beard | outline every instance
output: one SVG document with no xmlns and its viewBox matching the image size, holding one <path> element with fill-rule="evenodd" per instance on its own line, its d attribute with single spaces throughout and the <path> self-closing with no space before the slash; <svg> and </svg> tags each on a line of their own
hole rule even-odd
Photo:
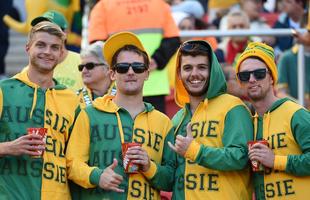
<svg viewBox="0 0 310 200">
<path fill-rule="evenodd" d="M 250 92 L 248 90 L 247 94 L 248 98 L 252 100 L 254 102 L 260 101 L 264 99 L 266 98 L 264 97 L 266 97 L 269 90 L 273 88 L 267 87 L 269 88 L 264 89 L 266 90 L 262 89 L 254 93 L 252 92 Z"/>
<path fill-rule="evenodd" d="M 187 85 L 184 85 L 185 88 L 189 95 L 195 97 L 200 97 L 206 94 L 208 90 L 209 83 L 207 82 L 206 82 L 202 89 L 198 91 L 194 91 L 190 89 Z"/>
</svg>

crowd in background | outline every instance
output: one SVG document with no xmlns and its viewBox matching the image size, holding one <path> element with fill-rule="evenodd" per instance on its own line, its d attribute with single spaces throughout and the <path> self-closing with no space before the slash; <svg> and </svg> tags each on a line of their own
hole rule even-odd
<svg viewBox="0 0 310 200">
<path fill-rule="evenodd" d="M 228 1 L 202 0 L 167 0 L 173 20 L 180 31 L 187 30 L 221 30 L 244 29 L 261 30 L 275 28 L 284 28 L 295 29 L 306 28 L 308 19 L 308 7 L 309 2 L 306 0 L 282 0 L 278 1 L 270 0 L 232 0 Z M 279 83 L 277 87 L 280 96 L 289 95 L 297 100 L 297 60 L 298 42 L 305 46 L 305 74 L 309 74 L 309 44 L 303 42 L 296 34 L 282 37 L 271 36 L 215 37 L 191 38 L 194 39 L 203 39 L 210 43 L 215 52 L 219 61 L 224 69 L 230 92 L 246 100 L 245 94 L 240 94 L 235 81 L 235 77 L 230 74 L 234 71 L 235 60 L 245 48 L 248 43 L 252 41 L 259 41 L 274 47 L 280 73 Z M 111 29 L 112 33 L 119 30 L 136 30 L 135 26 L 133 22 L 126 22 L 129 26 L 119 25 L 117 29 L 114 24 L 120 24 L 125 21 L 118 12 L 112 13 L 106 13 L 109 19 L 113 19 L 114 25 L 110 25 L 109 22 L 97 18 L 105 14 L 105 11 L 99 11 L 104 8 L 97 5 L 100 15 L 96 16 L 95 12 L 93 9 L 98 1 L 94 0 L 84 1 L 60 1 L 57 3 L 46 3 L 48 6 L 38 6 L 39 10 L 54 9 L 60 11 L 66 18 L 68 22 L 68 38 L 66 44 L 67 48 L 72 55 L 74 51 L 79 53 L 81 49 L 81 43 L 84 39 L 89 44 L 97 40 L 106 40 L 105 34 L 110 34 L 108 30 Z M 154 56 L 157 61 L 160 68 L 152 73 L 151 80 L 147 82 L 144 92 L 145 99 L 151 102 L 162 111 L 166 113 L 165 100 L 165 96 L 170 94 L 167 84 L 168 81 L 171 90 L 174 86 L 174 72 L 173 68 L 175 60 L 175 48 L 178 43 L 176 41 L 173 45 L 168 45 L 170 49 L 165 52 L 161 51 L 157 52 Z M 29 0 L 25 2 L 25 9 L 19 15 L 18 10 L 21 6 L 17 9 L 13 1 L 6 1 L 4 8 L 1 12 L 1 18 L 9 18 L 3 16 L 8 15 L 17 21 L 20 20 L 20 26 L 29 23 L 30 18 L 35 15 L 34 11 L 27 5 L 32 2 Z M 14 45 L 8 43 L 9 34 L 8 29 L 10 28 L 18 32 L 26 33 L 29 28 L 23 27 L 25 30 L 18 29 L 6 20 L 1 20 L 1 58 L 0 77 L 4 78 L 8 77 L 5 71 L 6 65 L 4 61 L 9 45 Z M 76 90 L 82 87 L 82 80 L 79 78 L 80 74 L 76 69 L 72 71 L 76 83 L 67 76 L 68 71 L 59 68 L 56 73 L 59 80 L 66 85 Z M 305 105 L 309 108 L 310 79 L 305 75 Z M 141 12 L 151 12 L 151 10 L 161 8 L 153 8 L 133 7 L 121 11 L 134 13 Z M 162 79 L 162 87 L 156 86 L 156 92 L 154 92 L 153 86 L 157 79 L 153 78 L 157 72 Z M 167 75 L 160 71 L 167 68 L 168 72 L 168 79 L 165 78 Z M 86 25 L 82 26 L 82 16 L 86 17 Z M 22 24 L 22 17 L 26 15 L 25 24 Z M 153 54 L 155 47 L 150 47 L 149 51 Z M 92 38 L 99 34 L 104 34 L 96 39 Z M 72 65 L 77 65 L 76 63 L 81 61 L 76 60 Z M 155 23 L 147 20 L 143 20 L 147 23 Z M 182 42 L 190 38 L 181 38 Z M 154 17 L 158 22 L 161 19 Z M 144 21 L 137 18 L 137 21 Z M 167 45 L 162 49 L 167 49 Z"/>
</svg>

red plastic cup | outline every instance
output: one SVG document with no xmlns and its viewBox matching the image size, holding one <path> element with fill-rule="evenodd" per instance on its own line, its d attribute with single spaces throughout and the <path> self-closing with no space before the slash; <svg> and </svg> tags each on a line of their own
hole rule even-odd
<svg viewBox="0 0 310 200">
<path fill-rule="evenodd" d="M 42 137 L 42 141 L 46 142 L 47 128 L 27 128 L 27 134 L 41 135 L 40 136 Z M 35 151 L 41 154 L 38 156 L 32 156 L 35 157 L 41 157 L 43 154 L 43 150 L 37 150 Z"/>
<path fill-rule="evenodd" d="M 264 165 L 259 162 L 255 160 L 251 160 L 252 171 L 257 172 L 261 172 L 265 170 L 265 169 Z M 246 144 L 248 144 L 248 150 L 250 150 L 254 144 L 259 143 L 263 144 L 267 146 L 268 146 L 268 141 L 266 140 L 259 140 L 257 141 L 250 141 Z"/>
<path fill-rule="evenodd" d="M 123 165 L 125 172 L 131 174 L 138 173 L 139 169 L 140 169 L 140 165 L 138 165 L 134 163 L 132 163 L 132 159 L 131 161 L 127 156 L 127 150 L 131 147 L 137 146 L 141 146 L 141 144 L 137 143 L 123 143 L 122 146 L 123 163 Z"/>
</svg>

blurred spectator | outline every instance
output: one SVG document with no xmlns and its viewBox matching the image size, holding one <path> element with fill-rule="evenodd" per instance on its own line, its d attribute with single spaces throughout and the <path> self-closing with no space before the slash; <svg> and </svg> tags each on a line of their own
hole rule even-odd
<svg viewBox="0 0 310 200">
<path fill-rule="evenodd" d="M 80 102 L 83 102 L 83 107 L 87 106 L 92 104 L 92 101 L 99 97 L 104 95 L 113 89 L 111 87 L 112 81 L 110 75 L 109 67 L 106 61 L 103 57 L 102 49 L 103 49 L 104 42 L 98 41 L 89 46 L 81 52 L 81 57 L 82 63 L 78 67 L 82 74 L 83 82 L 85 86 L 79 90 L 78 89 L 78 94 L 80 98 Z M 112 90 L 113 94 L 115 94 L 115 89 Z"/>
<path fill-rule="evenodd" d="M 276 3 L 277 4 L 276 0 L 266 0 L 264 3 L 264 9 L 265 7 L 266 11 L 271 12 L 276 12 L 276 7 L 277 7 Z"/>
<path fill-rule="evenodd" d="M 134 1 L 114 0 L 100 0 L 94 7 L 90 14 L 89 27 L 89 43 L 99 40 L 105 41 L 109 35 L 121 31 L 130 31 L 136 33 L 145 46 L 148 53 L 151 57 L 151 62 L 150 69 L 152 70 L 148 79 L 144 85 L 143 92 L 144 100 L 151 103 L 154 107 L 163 112 L 165 112 L 165 96 L 170 93 L 167 70 L 165 67 L 172 55 L 174 54 L 180 43 L 178 30 L 172 18 L 169 5 L 163 0 Z"/>
<path fill-rule="evenodd" d="M 0 6 L 1 6 L 0 13 L 0 80 L 3 79 L 7 78 L 5 74 L 5 57 L 7 53 L 9 46 L 9 28 L 7 27 L 2 19 L 4 15 L 9 14 L 11 15 L 11 13 L 14 9 L 13 8 L 13 1 L 11 0 L 4 0 L 6 1 L 1 1 Z"/>
<path fill-rule="evenodd" d="M 213 25 L 218 29 L 219 27 L 220 22 L 223 16 L 224 16 L 231 11 L 236 10 L 240 10 L 240 1 L 242 0 L 209 0 L 208 5 L 208 22 Z"/>
<path fill-rule="evenodd" d="M 230 65 L 234 62 L 236 56 L 244 50 L 247 45 L 249 41 L 249 37 L 244 36 L 241 36 L 237 37 L 228 37 L 223 39 L 223 40 L 219 45 L 219 47 L 215 52 L 218 58 L 220 63 L 226 63 Z M 249 17 L 244 12 L 240 11 L 231 11 L 227 16 L 227 28 L 228 30 L 239 29 L 249 29 L 250 25 Z"/>
<path fill-rule="evenodd" d="M 250 20 L 250 29 L 257 30 L 270 29 L 270 27 L 266 22 L 261 16 L 261 12 L 262 14 L 264 12 L 264 8 L 263 4 L 264 0 L 243 0 L 241 6 L 242 10 L 247 14 Z M 262 36 L 258 37 L 251 37 L 252 40 L 255 41 L 263 42 L 269 45 L 270 45 L 274 44 L 275 38 L 270 36 Z"/>
<path fill-rule="evenodd" d="M 282 0 L 283 11 L 284 12 L 279 15 L 278 19 L 273 28 L 287 28 L 298 29 L 302 27 L 302 24 L 304 17 L 306 5 L 308 0 Z M 293 36 L 282 36 L 280 37 L 276 37 L 276 41 L 274 45 L 275 52 L 278 54 L 292 47 L 294 42 L 293 40 L 294 40 Z"/>
<path fill-rule="evenodd" d="M 246 95 L 246 93 L 242 90 L 240 85 L 237 81 L 236 75 L 235 74 L 235 70 L 233 66 L 229 65 L 227 66 L 222 66 L 223 70 L 227 84 L 227 93 L 238 97 L 242 99 L 243 100 L 247 100 Z"/>
<path fill-rule="evenodd" d="M 178 26 L 179 30 L 201 30 L 206 29 L 208 28 L 206 23 L 200 18 L 196 18 L 192 15 L 189 14 L 185 12 L 172 12 L 172 15 L 175 21 L 177 26 Z M 217 47 L 217 42 L 215 37 L 205 37 L 199 38 L 195 37 L 190 39 L 205 40 L 210 44 L 214 51 Z M 189 38 L 184 38 L 184 40 L 189 40 Z"/>
<path fill-rule="evenodd" d="M 174 2 L 171 6 L 171 11 L 174 12 L 184 12 L 190 15 L 191 15 L 197 19 L 201 19 L 204 16 L 205 12 L 204 8 L 203 7 L 199 1 L 191 0 L 187 0 L 189 1 L 184 1 Z"/>
<path fill-rule="evenodd" d="M 297 63 L 298 44 L 291 49 L 284 52 L 280 58 L 278 66 L 279 70 L 279 79 L 277 89 L 278 87 L 278 95 L 282 97 L 288 95 L 294 98 L 298 99 L 298 86 L 297 73 L 298 61 Z M 304 46 L 305 54 L 305 73 L 303 74 L 305 79 L 304 90 L 305 100 L 304 98 L 306 108 L 310 109 L 310 45 L 307 41 L 305 42 L 301 41 Z M 303 37 L 310 39 L 310 33 L 306 32 Z"/>
</svg>

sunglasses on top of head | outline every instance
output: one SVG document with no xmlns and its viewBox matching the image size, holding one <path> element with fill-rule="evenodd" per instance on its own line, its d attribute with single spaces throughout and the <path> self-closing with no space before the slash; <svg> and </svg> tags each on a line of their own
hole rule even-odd
<svg viewBox="0 0 310 200">
<path fill-rule="evenodd" d="M 267 73 L 268 73 L 268 70 L 264 68 L 265 69 L 258 69 L 251 71 L 245 71 L 237 73 L 237 75 L 240 81 L 244 82 L 248 82 L 250 79 L 251 74 L 253 74 L 255 79 L 257 80 L 261 80 L 265 78 Z"/>
<path fill-rule="evenodd" d="M 117 73 L 123 74 L 127 73 L 130 67 L 131 67 L 134 72 L 140 74 L 138 73 L 142 73 L 147 70 L 147 68 L 146 64 L 138 62 L 135 62 L 131 63 L 118 63 L 114 65 L 113 69 L 117 71 Z"/>
<path fill-rule="evenodd" d="M 93 68 L 97 66 L 106 65 L 105 63 L 94 63 L 91 62 L 87 63 L 78 65 L 78 70 L 81 72 L 82 71 L 84 67 L 88 70 L 92 70 Z"/>
<path fill-rule="evenodd" d="M 209 52 L 209 47 L 204 43 L 206 42 L 200 41 L 189 41 L 184 43 L 180 46 L 180 50 L 184 52 L 189 52 L 196 51 L 196 50 Z"/>
</svg>

